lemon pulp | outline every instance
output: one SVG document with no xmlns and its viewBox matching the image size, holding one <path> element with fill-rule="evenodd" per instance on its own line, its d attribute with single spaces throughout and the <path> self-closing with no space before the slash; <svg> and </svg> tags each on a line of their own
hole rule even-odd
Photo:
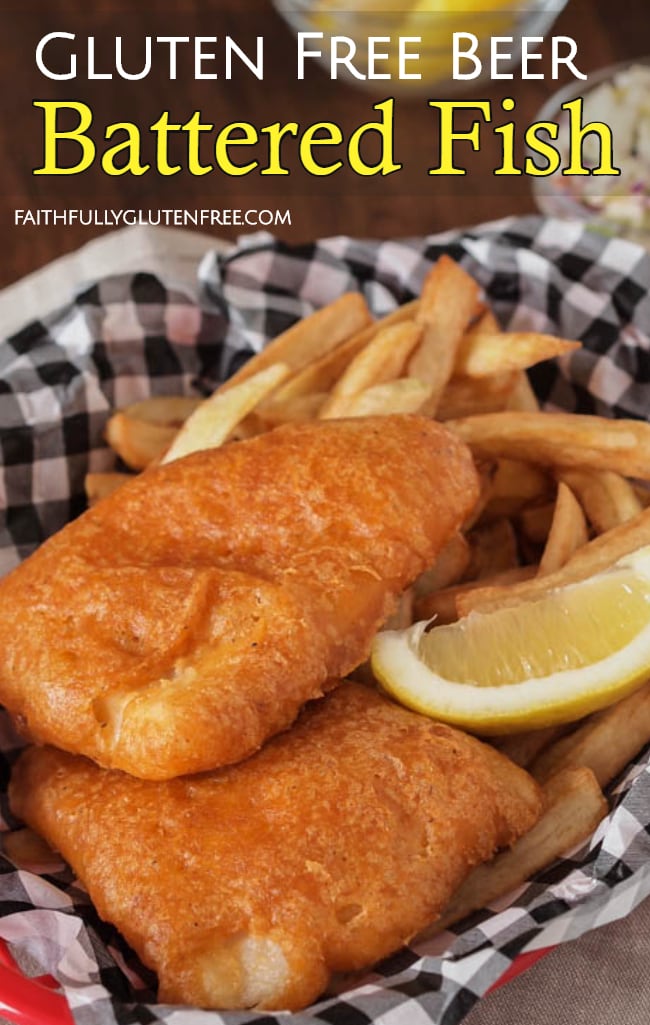
<svg viewBox="0 0 650 1025">
<path fill-rule="evenodd" d="M 569 721 L 613 702 L 650 677 L 650 545 L 622 559 L 612 568 L 582 582 L 552 591 L 542 598 L 483 614 L 474 613 L 454 624 L 428 630 L 428 623 L 419 623 L 404 631 L 387 631 L 378 635 L 373 645 L 372 664 L 377 679 L 396 699 L 426 714 L 486 733 L 523 729 Z"/>
<path fill-rule="evenodd" d="M 628 644 L 650 622 L 650 593 L 639 579 L 626 572 L 613 574 L 611 580 L 597 579 L 584 588 L 572 587 L 558 594 L 555 600 L 531 603 L 529 617 L 525 620 L 519 607 L 504 608 L 493 613 L 488 617 L 475 613 L 453 625 L 440 627 L 422 635 L 419 643 L 420 657 L 442 677 L 480 686 L 497 686 L 513 684 L 559 671 L 584 667 L 606 658 L 611 652 Z"/>
</svg>

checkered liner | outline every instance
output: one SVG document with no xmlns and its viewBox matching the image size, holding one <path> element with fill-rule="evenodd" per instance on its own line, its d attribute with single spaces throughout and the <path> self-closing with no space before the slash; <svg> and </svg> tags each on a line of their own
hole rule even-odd
<svg viewBox="0 0 650 1025">
<path fill-rule="evenodd" d="M 503 324 L 512 329 L 548 330 L 582 340 L 584 348 L 555 364 L 535 369 L 533 383 L 547 407 L 649 418 L 650 407 L 650 256 L 631 244 L 590 234 L 577 225 L 528 217 L 426 239 L 378 243 L 336 238 L 301 247 L 287 247 L 265 236 L 249 237 L 225 256 L 208 255 L 200 270 L 201 306 L 176 286 L 145 274 L 108 278 L 88 287 L 58 313 L 24 328 L 0 346 L 1 488 L 0 558 L 5 572 L 83 507 L 83 474 L 112 467 L 112 457 L 101 439 L 109 410 L 146 396 L 208 390 L 286 326 L 349 289 L 361 289 L 377 316 L 414 297 L 431 263 L 445 251 L 461 262 L 482 284 Z M 475 915 L 459 931 L 393 956 L 359 982 L 290 1019 L 296 1024 L 455 1025 L 522 951 L 554 945 L 624 915 L 650 893 L 650 753 L 644 753 L 612 788 L 612 810 L 588 845 L 548 869 L 505 906 Z M 100 921 L 84 893 L 64 866 L 52 866 L 41 875 L 20 871 L 0 857 L 0 934 L 18 950 L 27 950 L 62 983 L 77 1023 L 165 1022 L 169 1025 L 238 1025 L 287 1021 L 286 1015 L 184 1011 L 155 1004 L 155 983 L 112 927 Z M 16 743 L 6 721 L 0 731 L 3 828 L 16 826 L 3 796 Z"/>
</svg>

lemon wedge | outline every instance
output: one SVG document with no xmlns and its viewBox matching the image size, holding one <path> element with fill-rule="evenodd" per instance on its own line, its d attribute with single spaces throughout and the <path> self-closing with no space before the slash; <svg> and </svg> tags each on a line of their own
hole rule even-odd
<svg viewBox="0 0 650 1025">
<path fill-rule="evenodd" d="M 454 624 L 431 628 L 428 622 L 417 623 L 405 630 L 381 632 L 375 639 L 371 655 L 373 673 L 385 690 L 401 703 L 431 717 L 484 734 L 506 733 L 572 721 L 616 701 L 650 677 L 650 545 L 626 556 L 609 569 L 583 581 L 553 590 L 543 597 L 482 614 L 475 612 Z"/>
</svg>

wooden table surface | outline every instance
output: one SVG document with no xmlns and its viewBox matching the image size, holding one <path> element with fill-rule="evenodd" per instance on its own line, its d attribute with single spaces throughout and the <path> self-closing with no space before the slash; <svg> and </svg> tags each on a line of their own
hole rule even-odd
<svg viewBox="0 0 650 1025">
<path fill-rule="evenodd" d="M 347 170 L 328 178 L 311 178 L 298 166 L 294 149 L 289 157 L 291 177 L 230 177 L 218 172 L 195 178 L 186 172 L 169 178 L 156 175 L 109 177 L 94 167 L 81 176 L 36 177 L 31 172 L 42 156 L 42 113 L 31 105 L 34 99 L 82 100 L 92 105 L 97 136 L 111 122 L 130 120 L 145 128 L 168 108 L 174 120 L 186 120 L 195 109 L 219 126 L 235 120 L 249 120 L 258 126 L 291 119 L 303 124 L 333 119 L 347 132 L 373 117 L 372 104 L 390 95 L 391 83 L 377 82 L 368 93 L 329 78 L 314 68 L 303 83 L 295 81 L 295 45 L 291 32 L 266 0 L 150 0 L 146 3 L 107 0 L 84 5 L 75 0 L 31 0 L 21 5 L 12 0 L 4 8 L 0 47 L 3 88 L 0 92 L 0 223 L 5 241 L 0 269 L 1 287 L 84 243 L 107 228 L 75 225 L 15 226 L 15 209 L 82 207 L 103 210 L 107 208 L 290 208 L 292 223 L 275 229 L 279 235 L 294 242 L 341 232 L 363 236 L 387 237 L 419 234 L 535 209 L 527 176 L 496 179 L 491 172 L 499 163 L 490 133 L 480 153 L 468 155 L 466 178 L 431 178 L 426 173 L 436 154 L 436 124 L 426 98 L 445 98 L 440 86 L 431 87 L 425 98 L 396 101 L 396 149 L 404 170 L 383 178 L 359 178 Z M 51 82 L 38 72 L 34 58 L 36 43 L 46 32 L 56 30 L 96 36 L 99 50 L 120 34 L 135 54 L 145 35 L 230 35 L 248 50 L 255 35 L 265 36 L 267 68 L 263 84 L 243 73 L 231 81 L 196 81 L 181 64 L 178 81 L 170 82 L 159 64 L 145 81 Z M 647 0 L 570 0 L 555 24 L 554 32 L 574 37 L 579 45 L 578 65 L 586 72 L 615 61 L 650 53 L 650 16 Z M 531 123 L 545 98 L 558 86 L 552 81 L 515 81 L 469 88 L 465 98 L 497 99 L 510 94 L 516 98 L 516 121 L 521 127 Z M 215 229 L 231 237 L 242 229 Z"/>
</svg>

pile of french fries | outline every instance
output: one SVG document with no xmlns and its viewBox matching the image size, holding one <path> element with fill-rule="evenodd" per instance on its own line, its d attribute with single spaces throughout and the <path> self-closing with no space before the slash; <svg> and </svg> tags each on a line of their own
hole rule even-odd
<svg viewBox="0 0 650 1025">
<path fill-rule="evenodd" d="M 650 423 L 540 411 L 525 370 L 538 362 L 571 353 L 580 343 L 535 332 L 503 332 L 473 279 L 451 259 L 442 256 L 427 276 L 420 297 L 378 321 L 372 318 L 361 295 L 349 293 L 300 322 L 271 342 L 208 398 L 153 398 L 116 412 L 107 425 L 106 439 L 125 465 L 136 471 L 206 448 L 254 436 L 288 422 L 397 413 L 421 413 L 443 421 L 471 446 L 482 482 L 480 501 L 466 524 L 402 600 L 389 625 L 402 628 L 425 618 L 448 624 L 474 610 L 488 610 L 523 601 L 595 574 L 650 540 Z M 528 835 L 472 873 L 428 935 L 439 931 L 509 892 L 590 836 L 608 810 L 604 789 L 650 739 L 650 682 L 622 701 L 577 723 L 491 741 L 541 782 L 546 796 L 546 812 Z M 88 474 L 86 489 L 91 504 L 118 488 L 129 474 Z"/>
</svg>

